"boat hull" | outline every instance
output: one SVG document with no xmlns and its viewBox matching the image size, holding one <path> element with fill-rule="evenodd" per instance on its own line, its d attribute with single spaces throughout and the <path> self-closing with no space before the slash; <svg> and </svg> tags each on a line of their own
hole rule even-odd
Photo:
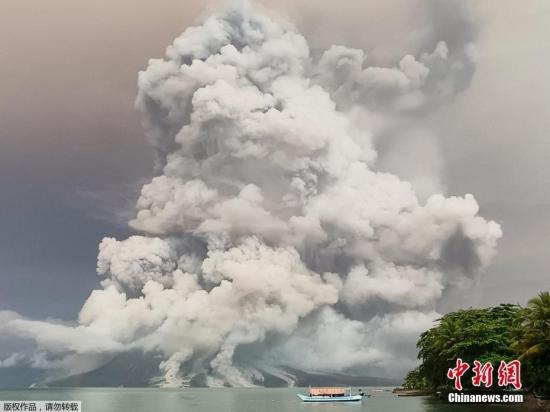
<svg viewBox="0 0 550 412">
<path fill-rule="evenodd" d="M 327 397 L 329 396 L 307 396 L 302 394 L 298 394 L 298 397 L 304 402 L 324 402 L 322 403 L 331 402 L 359 402 L 363 399 L 361 395 L 341 396 Z"/>
</svg>

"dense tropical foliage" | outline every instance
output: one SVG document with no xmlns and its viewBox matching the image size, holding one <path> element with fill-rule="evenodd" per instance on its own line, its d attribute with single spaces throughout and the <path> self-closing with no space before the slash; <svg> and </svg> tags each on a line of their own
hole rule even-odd
<svg viewBox="0 0 550 412">
<path fill-rule="evenodd" d="M 433 389 L 451 389 L 452 381 L 447 378 L 447 370 L 455 366 L 456 359 L 460 358 L 472 366 L 474 359 L 484 363 L 489 361 L 496 366 L 494 371 L 495 383 L 498 378 L 496 370 L 501 360 L 508 361 L 519 358 L 522 362 L 522 380 L 524 388 L 545 394 L 550 394 L 550 293 L 543 292 L 531 300 L 526 307 L 508 304 L 481 309 L 473 309 L 461 310 L 444 315 L 435 326 L 421 335 L 417 345 L 419 349 L 419 358 L 422 362 L 420 366 L 408 374 L 404 385 L 409 388 L 423 389 L 427 386 Z M 471 379 L 463 379 L 462 383 L 466 389 L 472 388 Z"/>
<path fill-rule="evenodd" d="M 426 390 L 431 389 L 431 386 L 427 379 L 421 374 L 419 369 L 417 368 L 410 371 L 405 378 L 403 386 L 405 389 L 409 389 Z"/>
<path fill-rule="evenodd" d="M 536 392 L 543 394 L 550 394 L 550 292 L 541 292 L 537 297 L 530 300 L 527 307 L 522 312 L 515 330 L 513 347 L 524 366 L 524 375 L 528 383 L 532 385 L 532 389 Z"/>
</svg>

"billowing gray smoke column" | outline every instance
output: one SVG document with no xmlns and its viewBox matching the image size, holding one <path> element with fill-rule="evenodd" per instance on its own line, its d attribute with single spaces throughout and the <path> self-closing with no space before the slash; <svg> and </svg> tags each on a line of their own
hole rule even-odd
<svg viewBox="0 0 550 412">
<path fill-rule="evenodd" d="M 131 226 L 141 234 L 124 240 L 105 238 L 99 246 L 98 267 L 104 289 L 93 291 L 81 310 L 77 327 L 19 319 L 11 320 L 11 329 L 36 340 L 43 351 L 71 354 L 114 353 L 136 348 L 163 354 L 161 383 L 179 386 L 196 373 L 206 373 L 208 385 L 246 386 L 261 381 L 261 371 L 284 375 L 284 366 L 317 371 L 362 371 L 372 375 L 398 373 L 414 365 L 414 344 L 419 332 L 430 326 L 443 300 L 468 291 L 477 283 L 480 269 L 490 261 L 501 233 L 499 225 L 478 216 L 478 206 L 472 195 L 450 198 L 436 193 L 420 201 L 410 183 L 392 174 L 377 171 L 376 133 L 382 118 L 387 125 L 447 102 L 467 84 L 473 72 L 475 54 L 472 45 L 456 43 L 453 50 L 441 40 L 419 56 L 405 55 L 395 67 L 371 67 L 363 51 L 335 45 L 318 57 L 311 54 L 306 39 L 291 26 L 251 12 L 245 5 L 207 19 L 201 26 L 189 28 L 169 47 L 164 60 L 151 60 L 147 69 L 140 73 L 137 107 L 142 112 L 147 135 L 157 152 L 156 176 L 143 186 Z"/>
</svg>

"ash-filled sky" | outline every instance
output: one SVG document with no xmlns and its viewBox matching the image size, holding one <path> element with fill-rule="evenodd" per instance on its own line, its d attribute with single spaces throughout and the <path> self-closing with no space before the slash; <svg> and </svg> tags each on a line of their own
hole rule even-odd
<svg viewBox="0 0 550 412">
<path fill-rule="evenodd" d="M 549 68 L 548 3 L 420 1 L 363 2 L 344 5 L 330 2 L 256 2 L 253 7 L 169 1 L 152 4 L 62 1 L 50 4 L 22 1 L 3 4 L 0 16 L 0 131 L 1 243 L 0 306 L 9 334 L 29 342 L 30 352 L 14 356 L 13 342 L 0 342 L 0 360 L 6 364 L 21 361 L 52 368 L 70 368 L 91 353 L 115 353 L 135 346 L 164 353 L 163 378 L 167 384 L 182 382 L 180 367 L 193 374 L 208 368 L 210 384 L 250 385 L 258 368 L 274 370 L 282 364 L 332 371 L 367 370 L 372 374 L 398 376 L 414 364 L 414 337 L 441 312 L 460 306 L 523 301 L 548 286 L 546 240 L 548 232 L 548 114 L 550 89 L 544 75 Z"/>
</svg>

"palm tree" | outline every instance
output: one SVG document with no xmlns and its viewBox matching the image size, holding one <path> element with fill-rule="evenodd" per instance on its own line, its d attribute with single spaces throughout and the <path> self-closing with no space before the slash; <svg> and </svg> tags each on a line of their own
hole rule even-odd
<svg viewBox="0 0 550 412">
<path fill-rule="evenodd" d="M 446 354 L 450 360 L 459 356 L 460 354 L 454 352 L 455 345 L 462 340 L 462 336 L 461 323 L 453 318 L 443 318 L 440 323 L 438 330 L 438 333 L 435 339 L 435 345 L 440 352 Z"/>
<path fill-rule="evenodd" d="M 520 352 L 519 360 L 525 360 L 538 357 L 550 353 L 550 292 L 542 292 L 536 297 L 530 300 L 526 309 L 524 319 L 520 326 L 519 332 L 513 347 Z"/>
<path fill-rule="evenodd" d="M 462 338 L 461 325 L 460 321 L 445 314 L 443 318 L 439 319 L 439 325 L 425 332 L 421 335 L 417 345 L 419 352 L 418 358 L 422 360 L 422 364 L 419 368 L 419 373 L 435 386 L 447 384 L 446 373 L 451 361 L 460 355 L 456 353 L 456 345 Z"/>
<path fill-rule="evenodd" d="M 513 348 L 519 355 L 518 359 L 524 362 L 526 377 L 530 388 L 536 393 L 544 395 L 550 394 L 550 293 L 547 291 L 539 293 L 539 295 L 529 301 L 527 306 L 521 313 L 520 321 L 515 330 Z"/>
</svg>

